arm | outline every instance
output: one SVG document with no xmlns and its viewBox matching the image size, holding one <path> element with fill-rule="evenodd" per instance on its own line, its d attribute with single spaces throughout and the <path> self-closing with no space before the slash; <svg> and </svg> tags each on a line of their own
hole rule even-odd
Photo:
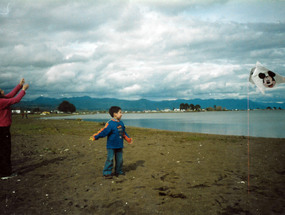
<svg viewBox="0 0 285 215">
<path fill-rule="evenodd" d="M 13 98 L 21 89 L 22 87 L 19 83 L 12 91 L 4 96 L 6 98 Z"/>
<path fill-rule="evenodd" d="M 133 139 L 129 137 L 129 136 L 125 130 L 123 136 L 123 137 L 129 144 L 133 144 Z"/>
<path fill-rule="evenodd" d="M 91 139 L 94 141 L 94 140 L 98 140 L 100 138 L 106 137 L 111 131 L 111 127 L 109 123 L 106 123 L 105 127 L 100 130 L 96 133 L 92 135 Z"/>
<path fill-rule="evenodd" d="M 3 109 L 7 107 L 17 103 L 20 102 L 21 98 L 22 99 L 26 92 L 24 91 L 26 90 L 22 90 L 16 97 L 5 99 L 7 98 L 0 99 L 0 109 Z"/>
<path fill-rule="evenodd" d="M 11 98 L 15 96 L 20 90 L 23 86 L 25 82 L 25 80 L 23 79 L 21 79 L 20 83 L 9 93 L 5 95 L 5 98 Z"/>
</svg>

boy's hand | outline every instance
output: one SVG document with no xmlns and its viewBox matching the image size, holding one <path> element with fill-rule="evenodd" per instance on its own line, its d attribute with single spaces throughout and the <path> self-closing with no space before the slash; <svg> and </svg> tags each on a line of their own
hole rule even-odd
<svg viewBox="0 0 285 215">
<path fill-rule="evenodd" d="M 133 144 L 133 140 L 132 137 L 130 142 L 127 143 L 132 144 Z"/>
<path fill-rule="evenodd" d="M 93 136 L 92 135 L 89 139 L 89 140 L 94 141 L 95 140 Z"/>
</svg>

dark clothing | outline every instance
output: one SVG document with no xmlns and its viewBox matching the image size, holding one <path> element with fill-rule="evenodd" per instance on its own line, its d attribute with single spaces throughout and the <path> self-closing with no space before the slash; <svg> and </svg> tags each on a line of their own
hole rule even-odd
<svg viewBox="0 0 285 215">
<path fill-rule="evenodd" d="M 11 157 L 11 141 L 10 126 L 6 127 L 0 127 L 0 176 L 2 177 L 9 176 L 12 174 Z"/>
</svg>

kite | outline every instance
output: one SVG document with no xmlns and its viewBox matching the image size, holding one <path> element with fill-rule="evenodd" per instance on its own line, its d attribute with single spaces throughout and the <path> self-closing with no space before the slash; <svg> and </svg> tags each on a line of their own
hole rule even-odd
<svg viewBox="0 0 285 215">
<path fill-rule="evenodd" d="M 260 91 L 264 94 L 265 94 L 265 90 L 268 88 L 275 88 L 278 84 L 285 83 L 285 77 L 282 76 L 274 72 L 273 72 L 265 67 L 259 62 L 257 62 L 255 67 L 251 69 L 249 80 L 252 84 L 255 84 Z"/>
</svg>

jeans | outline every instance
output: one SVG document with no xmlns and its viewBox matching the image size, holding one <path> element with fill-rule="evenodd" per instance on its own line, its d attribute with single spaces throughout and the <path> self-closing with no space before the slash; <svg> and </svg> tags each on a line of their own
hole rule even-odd
<svg viewBox="0 0 285 215">
<path fill-rule="evenodd" d="M 11 140 L 10 127 L 0 127 L 0 176 L 2 177 L 6 176 L 10 176 L 12 174 L 11 157 Z"/>
<path fill-rule="evenodd" d="M 113 158 L 115 157 L 116 164 L 115 167 L 115 174 L 119 175 L 122 174 L 123 174 L 122 168 L 123 164 L 123 149 L 121 148 L 119 149 L 107 149 L 107 159 L 105 163 L 105 165 L 103 171 L 103 175 L 108 175 L 112 174 L 113 164 Z"/>
</svg>

